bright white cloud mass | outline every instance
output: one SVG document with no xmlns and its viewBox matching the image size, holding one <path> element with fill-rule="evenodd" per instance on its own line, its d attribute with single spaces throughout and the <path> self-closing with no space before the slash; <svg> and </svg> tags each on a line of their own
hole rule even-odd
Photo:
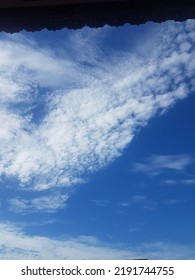
<svg viewBox="0 0 195 280">
<path fill-rule="evenodd" d="M 0 109 L 0 172 L 3 176 L 18 178 L 18 186 L 40 191 L 49 189 L 69 186 L 77 184 L 86 179 L 86 175 L 106 166 L 116 158 L 131 141 L 139 127 L 147 124 L 148 120 L 158 112 L 163 112 L 170 108 L 178 100 L 185 98 L 195 87 L 195 53 L 193 45 L 195 40 L 195 21 L 189 20 L 184 23 L 166 22 L 155 29 L 148 39 L 138 43 L 137 48 L 132 52 L 117 52 L 111 53 L 106 57 L 101 46 L 101 39 L 106 31 L 100 29 L 92 35 L 93 31 L 89 29 L 79 31 L 71 39 L 75 46 L 74 60 L 65 53 L 62 58 L 50 48 L 40 48 L 37 42 L 21 36 L 4 36 L 0 43 L 0 78 L 1 82 Z M 32 201 L 31 206 L 37 206 L 36 201 Z M 149 42 L 151 48 L 145 50 Z M 94 47 L 97 41 L 100 47 Z M 24 201 L 21 207 L 25 207 Z"/>
<path fill-rule="evenodd" d="M 195 228 L 191 227 L 192 191 L 195 180 L 193 170 L 193 151 L 182 149 L 175 140 L 173 153 L 162 151 L 155 146 L 154 150 L 138 159 L 131 150 L 132 161 L 123 161 L 119 169 L 127 169 L 119 179 L 113 170 L 101 177 L 113 177 L 111 181 L 92 180 L 99 170 L 104 171 L 120 156 L 125 155 L 124 151 L 142 128 L 155 116 L 163 115 L 178 102 L 187 97 L 195 91 L 195 20 L 188 20 L 180 23 L 170 21 L 160 24 L 152 24 L 134 37 L 135 31 L 123 33 L 123 37 L 131 36 L 126 47 L 120 41 L 115 48 L 112 33 L 114 29 L 107 26 L 95 30 L 86 27 L 81 30 L 62 32 L 59 41 L 50 43 L 48 32 L 43 38 L 26 32 L 14 35 L 0 34 L 0 195 L 0 237 L 0 259 L 124 259 L 135 258 L 166 259 L 194 258 L 194 246 L 192 240 Z M 96 190 L 87 197 L 88 193 L 84 187 L 85 192 L 73 201 L 76 186 L 93 181 L 90 187 Z M 178 215 L 179 205 L 190 207 Z M 187 232 L 186 217 L 188 217 L 191 232 Z M 33 233 L 33 222 L 41 230 Z M 174 234 L 181 230 L 180 239 Z M 188 193 L 181 188 L 188 185 Z M 185 244 L 183 237 L 190 242 Z M 149 179 L 150 187 L 146 188 Z M 183 141 L 183 147 L 188 142 Z M 82 204 L 83 197 L 87 198 Z M 184 223 L 181 228 L 180 220 Z"/>
</svg>

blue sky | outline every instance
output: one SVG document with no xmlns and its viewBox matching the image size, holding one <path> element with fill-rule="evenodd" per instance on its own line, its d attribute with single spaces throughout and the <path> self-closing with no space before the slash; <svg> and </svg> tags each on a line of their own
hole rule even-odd
<svg viewBox="0 0 195 280">
<path fill-rule="evenodd" d="M 0 259 L 119 259 L 138 258 L 161 259 L 195 259 L 195 232 L 194 213 L 195 177 L 194 173 L 195 137 L 194 127 L 195 81 L 195 20 L 183 22 L 148 23 L 139 26 L 105 27 L 94 29 L 86 27 L 79 30 L 44 31 L 32 33 L 24 31 L 13 35 L 4 33 L 0 35 L 0 183 Z"/>
</svg>

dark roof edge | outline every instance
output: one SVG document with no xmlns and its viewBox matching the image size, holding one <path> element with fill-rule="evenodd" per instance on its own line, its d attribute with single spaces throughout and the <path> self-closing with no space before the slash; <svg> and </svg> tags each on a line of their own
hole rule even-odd
<svg viewBox="0 0 195 280">
<path fill-rule="evenodd" d="M 146 2 L 139 0 L 137 0 L 135 5 L 127 1 L 101 3 L 81 4 L 56 6 L 25 8 L 4 9 L 0 9 L 0 31 L 10 32 L 11 33 L 18 32 L 22 30 L 33 31 L 38 31 L 45 28 L 49 30 L 57 30 L 66 27 L 72 29 L 77 29 L 87 25 L 88 26 L 97 28 L 105 25 L 118 26 L 123 25 L 127 23 L 139 25 L 149 21 L 158 22 L 163 22 L 167 20 L 183 21 L 187 19 L 195 19 L 195 4 L 191 3 L 194 1 L 169 1 L 168 3 L 160 5 L 151 0 Z"/>
</svg>

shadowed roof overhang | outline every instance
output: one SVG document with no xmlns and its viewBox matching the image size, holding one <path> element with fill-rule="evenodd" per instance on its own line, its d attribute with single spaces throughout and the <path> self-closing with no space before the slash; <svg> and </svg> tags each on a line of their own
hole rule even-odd
<svg viewBox="0 0 195 280">
<path fill-rule="evenodd" d="M 30 31 L 37 31 L 46 28 L 50 30 L 57 30 L 65 27 L 74 29 L 82 27 L 86 25 L 92 27 L 100 27 L 106 24 L 117 26 L 127 23 L 134 24 L 141 24 L 148 21 L 161 22 L 170 19 L 181 21 L 195 18 L 195 0 L 163 0 L 159 1 L 149 0 L 96 0 L 9 0 L 0 0 L 0 30 L 8 32 L 17 32 L 24 29 Z"/>
</svg>

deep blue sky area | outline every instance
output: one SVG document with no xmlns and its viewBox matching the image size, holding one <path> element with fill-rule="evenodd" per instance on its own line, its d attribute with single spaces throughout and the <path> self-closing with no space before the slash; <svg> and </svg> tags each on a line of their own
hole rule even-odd
<svg viewBox="0 0 195 280">
<path fill-rule="evenodd" d="M 194 205 L 194 190 L 193 185 L 179 184 L 165 184 L 163 181 L 170 179 L 176 179 L 193 178 L 194 170 L 194 163 L 189 169 L 184 172 L 171 172 L 168 170 L 157 176 L 148 176 L 148 174 L 139 174 L 132 172 L 132 166 L 137 161 L 141 161 L 153 154 L 174 155 L 180 153 L 194 155 L 194 140 L 195 135 L 191 126 L 194 122 L 193 110 L 195 98 L 192 94 L 190 97 L 183 101 L 178 103 L 165 115 L 159 116 L 154 119 L 136 135 L 131 144 L 125 149 L 124 154 L 107 168 L 99 172 L 90 178 L 89 182 L 79 188 L 70 200 L 68 208 L 61 211 L 60 216 L 66 220 L 71 214 L 70 229 L 76 234 L 86 234 L 90 232 L 90 235 L 98 234 L 104 240 L 108 239 L 112 236 L 113 241 L 118 242 L 122 240 L 125 242 L 143 242 L 156 240 L 160 240 L 174 242 L 193 242 L 195 229 L 193 221 Z M 137 196 L 144 197 L 146 201 L 132 202 L 132 199 Z M 58 232 L 61 233 L 61 225 Z"/>
<path fill-rule="evenodd" d="M 119 27 L 106 26 L 96 29 L 86 27 L 80 30 L 63 29 L 58 31 L 24 32 L 17 34 L 1 34 L 0 41 L 0 206 L 0 259 L 119 259 L 138 258 L 161 259 L 195 259 L 195 243 L 194 203 L 195 191 L 195 132 L 194 128 L 195 118 L 195 35 L 195 21 L 189 20 L 185 22 L 168 21 L 160 24 L 150 22 L 139 26 L 126 25 Z"/>
</svg>

